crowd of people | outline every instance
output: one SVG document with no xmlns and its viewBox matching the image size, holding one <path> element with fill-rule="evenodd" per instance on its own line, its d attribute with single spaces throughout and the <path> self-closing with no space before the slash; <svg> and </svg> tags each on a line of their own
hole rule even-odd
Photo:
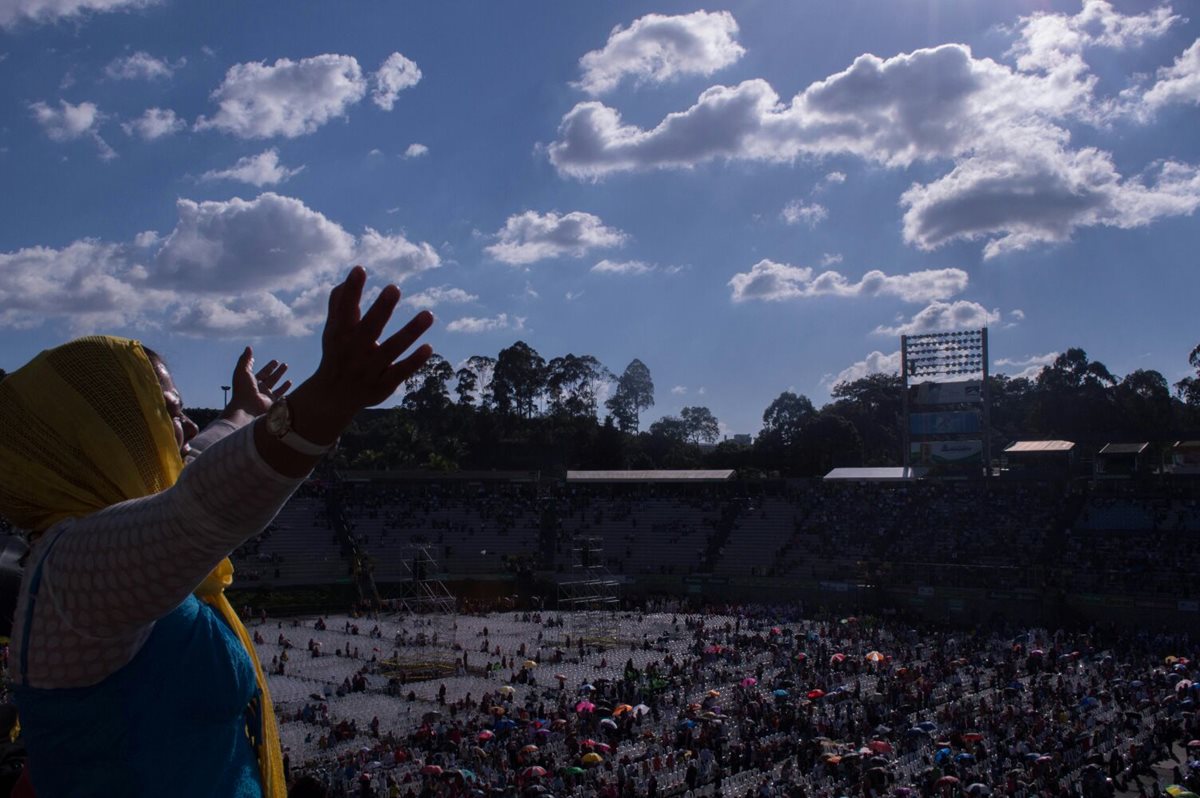
<svg viewBox="0 0 1200 798">
<path fill-rule="evenodd" d="M 341 669 L 272 678 L 291 775 L 319 794 L 377 796 L 587 795 L 612 796 L 715 795 L 896 798 L 977 798 L 987 795 L 1107 798 L 1119 794 L 1158 795 L 1171 784 L 1175 792 L 1200 788 L 1200 720 L 1195 713 L 1200 688 L 1192 683 L 1195 640 L 1184 631 L 1093 629 L 1071 632 L 996 626 L 961 631 L 892 618 L 822 616 L 802 619 L 796 607 L 714 607 L 691 614 L 677 606 L 623 615 L 616 647 L 593 647 L 587 637 L 565 637 L 558 614 L 458 616 L 443 642 L 456 667 L 453 675 L 394 688 L 387 657 L 411 617 L 376 621 L 387 644 L 368 659 L 336 658 Z M 296 621 L 304 636 L 316 635 L 315 621 Z M 326 634 L 346 634 L 330 620 Z"/>
</svg>

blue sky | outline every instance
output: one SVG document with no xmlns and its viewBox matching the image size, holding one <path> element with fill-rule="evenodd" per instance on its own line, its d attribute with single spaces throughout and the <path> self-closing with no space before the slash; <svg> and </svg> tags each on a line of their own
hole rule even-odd
<svg viewBox="0 0 1200 798">
<path fill-rule="evenodd" d="M 544 356 L 591 353 L 617 373 L 635 356 L 652 369 L 657 403 L 642 424 L 693 403 L 710 407 L 728 433 L 757 431 L 766 404 L 788 388 L 823 403 L 836 380 L 897 367 L 900 333 L 989 326 L 993 370 L 1019 374 L 1076 345 L 1118 374 L 1150 367 L 1177 381 L 1197 340 L 1200 154 L 1200 23 L 1186 3 L 881 0 L 874 2 L 587 3 L 473 2 L 300 4 L 123 0 L 0 0 L 0 367 L 15 368 L 41 349 L 90 331 L 137 336 L 167 356 L 188 405 L 216 406 L 237 352 L 250 341 L 261 359 L 282 356 L 302 378 L 316 365 L 324 291 L 351 263 L 362 262 L 377 285 L 390 279 L 439 318 L 430 343 L 453 364 L 525 340 Z"/>
</svg>

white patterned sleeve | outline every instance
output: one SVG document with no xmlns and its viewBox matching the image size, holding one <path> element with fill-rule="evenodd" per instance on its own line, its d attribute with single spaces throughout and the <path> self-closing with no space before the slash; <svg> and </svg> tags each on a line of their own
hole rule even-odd
<svg viewBox="0 0 1200 798">
<path fill-rule="evenodd" d="M 190 452 L 185 459 L 185 465 L 189 465 L 205 450 L 218 441 L 239 429 L 240 425 L 229 419 L 218 418 L 208 425 L 189 442 Z"/>
<path fill-rule="evenodd" d="M 145 627 L 171 611 L 201 584 L 210 571 L 235 548 L 267 526 L 303 480 L 282 476 L 262 460 L 253 441 L 253 424 L 248 424 L 212 444 L 184 470 L 174 487 L 152 496 L 124 502 L 72 522 L 46 559 L 42 578 L 64 623 L 97 638 L 139 636 Z"/>
</svg>

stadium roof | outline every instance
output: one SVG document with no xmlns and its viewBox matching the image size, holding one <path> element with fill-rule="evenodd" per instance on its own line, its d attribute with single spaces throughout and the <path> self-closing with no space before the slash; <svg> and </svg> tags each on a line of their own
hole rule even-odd
<svg viewBox="0 0 1200 798">
<path fill-rule="evenodd" d="M 1100 455 L 1116 455 L 1139 454 L 1149 446 L 1148 442 L 1142 442 L 1138 443 L 1108 443 L 1099 452 Z"/>
<path fill-rule="evenodd" d="M 928 469 L 923 467 L 843 467 L 832 469 L 823 479 L 831 480 L 874 481 L 901 481 L 918 479 L 923 477 L 928 473 Z"/>
<path fill-rule="evenodd" d="M 532 482 L 537 481 L 539 476 L 537 471 L 437 471 L 408 469 L 410 470 L 338 470 L 338 477 L 347 482 L 387 482 L 452 481 L 487 481 Z"/>
<path fill-rule="evenodd" d="M 1016 441 L 1004 450 L 1005 454 L 1038 453 L 1065 453 L 1074 448 L 1075 444 L 1069 441 L 1053 440 L 1046 440 L 1042 441 Z"/>
<path fill-rule="evenodd" d="M 663 483 L 668 482 L 685 483 L 716 482 L 730 480 L 735 473 L 731 468 L 721 470 L 591 470 L 567 471 L 567 482 L 636 482 L 641 483 L 652 482 Z"/>
</svg>

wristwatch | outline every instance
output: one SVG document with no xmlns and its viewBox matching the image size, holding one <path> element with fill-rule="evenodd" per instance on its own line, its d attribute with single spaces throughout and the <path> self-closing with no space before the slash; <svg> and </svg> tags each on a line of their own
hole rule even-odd
<svg viewBox="0 0 1200 798">
<path fill-rule="evenodd" d="M 267 412 L 265 418 L 267 431 L 285 445 L 303 454 L 311 456 L 320 456 L 327 453 L 336 447 L 338 441 L 325 445 L 318 445 L 304 438 L 292 429 L 292 420 L 290 408 L 287 403 L 286 397 L 282 397 L 274 402 Z"/>
</svg>

